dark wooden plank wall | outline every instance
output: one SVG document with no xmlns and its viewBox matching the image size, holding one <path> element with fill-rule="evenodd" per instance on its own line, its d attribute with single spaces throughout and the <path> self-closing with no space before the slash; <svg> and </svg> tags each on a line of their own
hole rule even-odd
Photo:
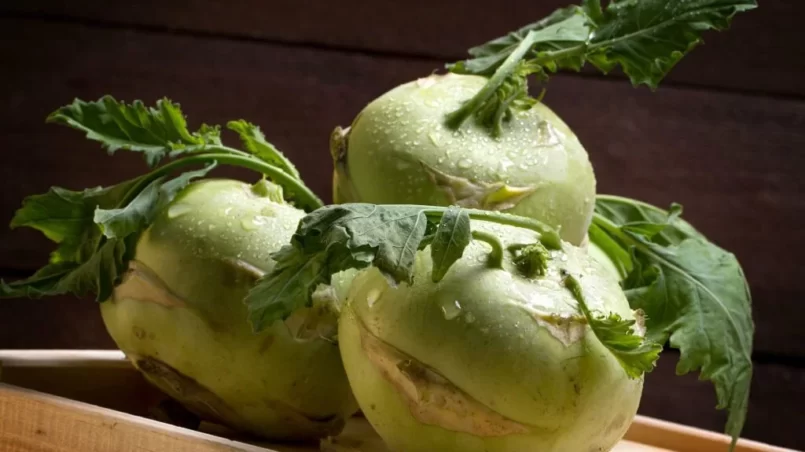
<svg viewBox="0 0 805 452">
<path fill-rule="evenodd" d="M 268 136 L 296 162 L 309 185 L 323 198 L 330 200 L 328 134 L 335 125 L 347 125 L 364 104 L 395 85 L 440 68 L 444 62 L 462 58 L 464 48 L 503 33 L 545 13 L 564 2 L 501 1 L 494 12 L 481 2 L 411 0 L 404 2 L 241 1 L 134 2 L 85 0 L 73 2 L 7 0 L 0 5 L 0 155 L 0 223 L 6 224 L 24 196 L 57 185 L 75 188 L 111 183 L 137 174 L 145 168 L 140 157 L 120 154 L 111 159 L 77 132 L 43 122 L 49 112 L 75 97 L 95 98 L 108 93 L 127 100 L 138 98 L 150 102 L 166 95 L 182 103 L 192 125 L 243 117 L 261 125 Z M 660 90 L 634 89 L 622 78 L 564 74 L 551 82 L 546 100 L 579 134 L 594 162 L 601 191 L 639 198 L 662 206 L 674 201 L 684 204 L 688 218 L 715 241 L 736 253 L 744 265 L 754 294 L 756 370 L 746 437 L 805 450 L 805 442 L 796 430 L 805 420 L 805 331 L 800 327 L 805 271 L 798 254 L 805 251 L 805 184 L 801 177 L 805 139 L 805 69 L 795 25 L 805 14 L 803 3 L 766 0 L 756 12 L 739 16 L 730 33 L 708 35 L 707 44 L 682 62 Z M 40 301 L 16 300 L 0 303 L 0 348 L 112 347 L 92 301 L 63 297 Z M 716 411 L 712 387 L 693 376 L 674 376 L 675 353 L 666 353 L 658 370 L 649 376 L 641 413 L 716 430 L 723 426 L 724 414 Z M 46 260 L 49 244 L 34 232 L 0 228 L 0 277 L 22 277 Z M 221 175 L 251 177 L 248 173 L 226 170 Z"/>
</svg>

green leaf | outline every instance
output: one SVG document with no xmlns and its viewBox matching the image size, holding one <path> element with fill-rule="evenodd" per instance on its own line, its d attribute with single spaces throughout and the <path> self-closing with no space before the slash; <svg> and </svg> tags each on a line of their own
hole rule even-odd
<svg viewBox="0 0 805 452">
<path fill-rule="evenodd" d="M 736 441 L 744 425 L 752 376 L 752 351 L 754 330 L 751 295 L 742 269 L 736 257 L 714 244 L 677 216 L 681 210 L 667 212 L 643 203 L 622 198 L 603 197 L 597 207 L 593 222 L 612 240 L 630 252 L 634 267 L 622 284 L 632 307 L 646 312 L 647 336 L 658 343 L 670 342 L 671 347 L 681 350 L 676 372 L 681 375 L 700 369 L 700 379 L 712 381 L 715 386 L 719 409 L 729 410 L 726 431 Z M 636 221 L 655 222 L 656 228 L 629 228 Z"/>
<path fill-rule="evenodd" d="M 239 134 L 240 137 L 246 150 L 266 162 L 280 168 L 293 177 L 301 180 L 299 172 L 291 162 L 272 144 L 268 142 L 259 127 L 242 119 L 228 122 L 227 127 Z"/>
<path fill-rule="evenodd" d="M 603 9 L 600 0 L 583 0 L 582 6 L 571 6 L 557 10 L 547 17 L 468 51 L 473 58 L 446 66 L 452 72 L 487 76 L 491 79 L 472 99 L 447 116 L 447 126 L 456 129 L 468 118 L 473 116 L 495 136 L 500 136 L 503 120 L 512 117 L 515 110 L 528 108 L 538 101 L 528 96 L 527 80 L 532 74 L 545 83 L 551 74 L 561 69 L 579 71 L 587 61 L 606 73 L 620 66 L 634 85 L 646 84 L 654 90 L 661 81 L 682 58 L 701 42 L 703 33 L 710 30 L 725 31 L 736 14 L 756 8 L 756 0 L 630 0 L 612 1 Z"/>
<path fill-rule="evenodd" d="M 378 268 L 393 284 L 400 282 L 412 282 L 413 268 L 416 251 L 424 246 L 423 239 L 429 221 L 420 206 L 381 206 L 357 203 L 325 206 L 310 213 L 302 219 L 290 243 L 271 256 L 277 262 L 272 272 L 262 278 L 249 293 L 245 301 L 249 307 L 251 323 L 258 329 L 290 315 L 296 308 L 309 305 L 310 296 L 319 284 L 329 284 L 332 274 L 353 268 L 363 268 L 371 264 Z"/>
<path fill-rule="evenodd" d="M 179 176 L 166 182 L 164 177 L 160 177 L 149 184 L 133 199 L 124 207 L 112 209 L 105 209 L 99 206 L 94 213 L 94 222 L 100 226 L 103 233 L 107 238 L 121 238 L 145 229 L 153 220 L 156 215 L 173 200 L 177 193 L 194 179 L 206 176 L 216 165 L 215 161 L 203 169 L 186 172 Z"/>
<path fill-rule="evenodd" d="M 244 301 L 248 307 L 250 321 L 255 331 L 259 331 L 276 321 L 286 319 L 296 310 L 311 304 L 311 297 L 320 284 L 329 284 L 332 275 L 348 269 L 361 269 L 369 266 L 375 257 L 375 251 L 368 247 L 351 249 L 341 243 L 334 243 L 319 252 L 305 252 L 299 245 L 297 241 L 272 255 L 276 263 L 271 273 L 260 279 L 247 295 Z"/>
<path fill-rule="evenodd" d="M 11 228 L 28 227 L 39 231 L 60 246 L 51 253 L 51 263 L 84 261 L 93 253 L 100 239 L 100 230 L 94 222 L 93 217 L 96 208 L 112 208 L 119 204 L 129 190 L 139 182 L 140 178 L 135 178 L 110 187 L 96 187 L 80 191 L 73 191 L 58 187 L 52 187 L 47 193 L 29 196 L 23 200 L 22 206 L 15 214 L 10 224 Z"/>
<path fill-rule="evenodd" d="M 589 31 L 585 23 L 587 19 L 581 14 L 582 10 L 576 6 L 571 6 L 564 8 L 558 9 L 545 18 L 525 26 L 504 36 L 492 40 L 482 45 L 471 48 L 468 52 L 474 58 L 452 64 L 446 65 L 452 72 L 470 74 L 491 76 L 494 72 L 503 62 L 526 38 L 531 33 L 539 33 L 540 38 L 534 40 L 534 49 L 527 55 L 533 58 L 538 50 L 559 50 L 566 47 L 577 45 L 587 39 Z"/>
<path fill-rule="evenodd" d="M 447 117 L 447 126 L 456 128 L 473 115 L 479 123 L 491 129 L 494 136 L 502 134 L 502 122 L 511 118 L 514 110 L 528 109 L 538 101 L 528 96 L 527 76 L 537 74 L 540 79 L 547 80 L 548 76 L 547 71 L 555 72 L 560 68 L 580 70 L 583 60 L 574 49 L 583 45 L 589 34 L 585 18 L 578 7 L 555 13 L 554 18 L 536 26 L 523 37 L 516 37 L 512 40 L 517 45 L 509 45 L 498 54 L 481 57 L 481 61 L 470 60 L 448 66 L 451 71 L 461 73 L 478 73 L 486 75 L 489 71 L 495 70 L 489 81 L 475 96 Z M 495 58 L 499 58 L 499 62 L 491 63 Z M 491 49 L 500 44 L 490 44 Z M 540 59 L 545 59 L 546 63 L 539 63 Z"/>
<path fill-rule="evenodd" d="M 79 296 L 94 294 L 98 302 L 107 300 L 111 295 L 115 285 L 120 282 L 128 266 L 128 261 L 132 258 L 135 242 L 127 240 L 114 239 L 107 241 L 93 254 L 87 260 L 80 262 L 61 262 L 45 266 L 28 279 L 8 283 L 0 280 L 0 297 L 22 297 L 35 298 L 63 294 L 73 294 Z"/>
<path fill-rule="evenodd" d="M 629 230 L 649 236 L 653 242 L 663 245 L 677 244 L 687 238 L 694 237 L 705 238 L 702 234 L 689 223 L 681 218 L 683 211 L 682 205 L 674 203 L 668 211 L 664 210 L 641 201 L 610 195 L 597 195 L 594 212 Z"/>
<path fill-rule="evenodd" d="M 178 105 L 167 99 L 162 99 L 157 102 L 156 108 L 145 106 L 141 101 L 137 100 L 130 104 L 120 102 L 108 95 L 90 103 L 77 98 L 72 104 L 60 108 L 48 116 L 47 121 L 66 125 L 85 132 L 88 139 L 98 141 L 111 154 L 121 149 L 142 152 L 150 166 L 154 166 L 169 153 L 173 155 L 203 151 L 210 146 L 221 145 L 219 128 L 204 125 L 198 132 L 190 133 L 183 115 Z"/>
<path fill-rule="evenodd" d="M 95 293 L 97 301 L 104 301 L 110 297 L 114 288 L 120 281 L 136 248 L 136 243 L 142 231 L 146 229 L 158 212 L 165 208 L 175 195 L 193 179 L 204 176 L 216 166 L 214 162 L 203 169 L 187 172 L 167 181 L 162 177 L 154 177 L 149 181 L 149 174 L 106 188 L 95 188 L 77 192 L 55 187 L 45 194 L 28 197 L 11 222 L 13 227 L 30 227 L 40 231 L 60 246 L 52 254 L 50 263 L 29 278 L 9 283 L 0 281 L 0 297 L 38 297 L 70 293 L 82 296 Z"/>
<path fill-rule="evenodd" d="M 470 225 L 470 218 L 468 213 L 460 207 L 452 206 L 445 211 L 435 232 L 434 238 L 431 244 L 431 252 L 433 263 L 432 278 L 433 282 L 441 281 L 451 266 L 463 255 L 463 251 L 470 242 L 472 237 Z"/>
<path fill-rule="evenodd" d="M 629 275 L 633 268 L 633 262 L 629 252 L 622 247 L 623 246 L 611 237 L 595 223 L 591 223 L 588 229 L 588 234 L 590 242 L 598 246 L 600 250 L 604 252 L 617 269 L 621 277 L 624 278 Z"/>
<path fill-rule="evenodd" d="M 591 36 L 587 59 L 605 73 L 620 65 L 634 85 L 643 84 L 656 88 L 660 82 L 681 59 L 701 42 L 703 32 L 710 30 L 722 31 L 728 29 L 734 15 L 758 7 L 755 0 L 642 0 L 638 1 L 613 1 L 598 16 L 599 4 L 593 22 L 594 32 Z M 591 1 L 588 5 L 595 5 L 601 2 Z M 588 15 L 591 9 L 587 5 Z"/>
<path fill-rule="evenodd" d="M 645 373 L 653 370 L 663 346 L 636 333 L 634 329 L 637 320 L 625 320 L 617 314 L 601 315 L 596 315 L 589 310 L 580 283 L 571 275 L 565 275 L 564 280 L 565 285 L 571 292 L 578 303 L 579 310 L 585 317 L 592 330 L 598 339 L 616 358 L 630 378 L 639 378 Z M 638 312 L 638 320 L 642 314 Z"/>
<path fill-rule="evenodd" d="M 752 374 L 751 356 L 754 327 L 751 315 L 751 296 L 738 263 L 733 255 L 702 239 L 688 239 L 678 245 L 663 247 L 650 242 L 635 234 L 632 238 L 640 242 L 637 253 L 644 265 L 651 265 L 656 274 L 652 283 L 641 291 L 632 291 L 630 302 L 633 306 L 644 310 L 651 321 L 650 326 L 658 340 L 669 338 L 671 346 L 682 351 L 676 372 L 681 375 L 701 368 L 700 377 L 715 382 L 719 409 L 730 409 L 727 425 L 727 432 L 736 436 L 740 431 L 745 419 Z"/>
</svg>

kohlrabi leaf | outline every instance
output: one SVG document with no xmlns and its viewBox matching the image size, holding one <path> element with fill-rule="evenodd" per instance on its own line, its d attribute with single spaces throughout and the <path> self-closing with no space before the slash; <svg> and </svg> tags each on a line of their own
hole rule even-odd
<svg viewBox="0 0 805 452">
<path fill-rule="evenodd" d="M 369 266 L 374 258 L 375 250 L 368 248 L 349 249 L 345 244 L 338 242 L 333 243 L 321 250 L 306 249 L 302 243 L 292 239 L 292 244 L 287 245 L 271 256 L 277 262 L 272 272 L 260 279 L 247 295 L 244 301 L 248 307 L 250 321 L 254 330 L 259 331 L 276 321 L 286 319 L 295 311 L 311 304 L 312 296 L 320 284 L 330 284 L 332 275 L 348 269 L 361 269 Z"/>
<path fill-rule="evenodd" d="M 310 211 L 324 204 L 303 182 L 293 164 L 268 142 L 258 127 L 244 120 L 230 121 L 227 126 L 240 135 L 241 140 L 248 152 L 223 145 L 220 138 L 220 127 L 204 125 L 196 132 L 190 132 L 183 114 L 178 105 L 167 99 L 158 100 L 156 107 L 148 107 L 138 100 L 130 104 L 119 102 L 108 94 L 97 101 L 89 102 L 77 99 L 71 104 L 60 108 L 49 115 L 48 121 L 63 124 L 85 132 L 88 139 L 97 141 L 111 153 L 121 149 L 144 153 L 149 166 L 156 166 L 164 157 L 196 158 L 195 163 L 218 161 L 259 171 L 281 186 L 291 202 L 303 209 Z"/>
<path fill-rule="evenodd" d="M 109 298 L 115 285 L 119 283 L 135 250 L 136 241 L 153 219 L 192 179 L 206 175 L 216 164 L 212 163 L 203 169 L 185 173 L 166 181 L 164 177 L 153 177 L 149 174 L 111 187 L 89 189 L 77 192 L 55 187 L 45 194 L 30 196 L 12 219 L 12 227 L 30 227 L 38 230 L 59 245 L 51 256 L 50 263 L 28 278 L 10 283 L 0 282 L 0 297 L 38 297 L 70 293 L 81 296 L 94 293 L 98 302 Z"/>
<path fill-rule="evenodd" d="M 433 206 L 403 205 L 380 205 L 355 203 L 325 206 L 306 215 L 300 222 L 289 244 L 271 256 L 277 262 L 272 272 L 262 277 L 246 297 L 250 321 L 256 330 L 288 317 L 296 309 L 311 305 L 310 297 L 319 284 L 329 284 L 333 274 L 350 269 L 360 269 L 372 265 L 386 277 L 390 284 L 412 283 L 416 253 L 430 244 L 437 249 L 436 256 L 440 261 L 439 270 L 444 275 L 460 256 L 456 257 L 461 244 L 467 241 L 467 234 L 492 246 L 490 265 L 499 267 L 503 257 L 503 249 L 499 239 L 484 231 L 469 231 L 469 219 L 479 219 L 531 229 L 539 233 L 539 240 L 544 246 L 556 249 L 561 245 L 556 231 L 535 220 L 503 213 L 476 209 L 462 209 Z"/>
<path fill-rule="evenodd" d="M 139 182 L 140 177 L 108 187 L 98 187 L 86 189 L 82 191 L 72 191 L 64 188 L 54 187 L 44 194 L 32 195 L 24 199 L 21 208 L 17 210 L 10 224 L 10 228 L 28 227 L 39 231 L 59 246 L 51 254 L 51 263 L 74 262 L 85 260 L 94 253 L 102 234 L 92 218 L 96 209 L 111 209 L 118 205 L 132 188 Z"/>
<path fill-rule="evenodd" d="M 105 301 L 111 296 L 114 286 L 120 282 L 128 266 L 128 261 L 133 257 L 136 241 L 136 236 L 131 236 L 125 239 L 115 239 L 107 240 L 92 254 L 85 260 L 79 261 L 52 263 L 45 266 L 27 279 L 8 283 L 0 280 L 0 298 L 15 297 L 39 298 L 46 296 L 65 294 L 73 294 L 78 296 L 95 295 L 97 301 Z"/>
<path fill-rule="evenodd" d="M 483 45 L 470 49 L 469 53 L 475 58 L 448 65 L 451 72 L 491 76 L 499 66 L 516 51 L 518 47 L 526 41 L 530 44 L 526 53 L 521 59 L 526 62 L 536 56 L 541 52 L 555 52 L 563 49 L 576 47 L 584 43 L 588 39 L 590 32 L 587 22 L 587 18 L 578 6 L 570 6 L 556 11 L 544 19 L 524 27 L 517 31 L 491 41 Z M 555 58 L 550 67 L 544 65 L 544 69 L 555 71 L 557 65 L 564 67 L 578 69 L 583 62 L 576 54 L 567 57 L 576 56 L 570 61 L 560 57 Z"/>
<path fill-rule="evenodd" d="M 433 262 L 432 279 L 435 283 L 441 281 L 451 266 L 463 255 L 463 251 L 472 239 L 469 214 L 462 208 L 453 206 L 447 209 L 442 217 L 436 230 L 434 238 L 431 244 L 431 253 Z"/>
<path fill-rule="evenodd" d="M 587 0 L 584 7 L 592 21 L 592 32 L 586 54 L 587 60 L 606 73 L 619 65 L 635 85 L 645 84 L 655 89 L 660 82 L 681 59 L 702 41 L 702 34 L 709 30 L 727 30 L 734 15 L 757 7 L 756 0 L 661 0 L 613 1 L 602 10 L 599 0 Z"/>
<path fill-rule="evenodd" d="M 156 107 L 146 107 L 139 99 L 130 104 L 119 102 L 111 96 L 107 95 L 96 101 L 88 102 L 77 99 L 71 104 L 60 108 L 48 116 L 47 122 L 61 123 L 85 132 L 88 139 L 97 141 L 111 153 L 121 149 L 144 153 L 149 166 L 154 166 L 168 154 L 179 154 L 203 151 L 210 146 L 221 145 L 218 127 L 202 126 L 199 131 L 191 133 L 187 127 L 186 121 L 178 105 L 167 99 L 162 99 L 157 102 Z"/>
<path fill-rule="evenodd" d="M 93 220 L 101 229 L 106 238 L 118 238 L 125 237 L 143 230 L 151 223 L 156 215 L 173 200 L 177 193 L 186 186 L 194 179 L 204 177 L 216 166 L 215 161 L 203 169 L 186 172 L 175 178 L 166 182 L 164 177 L 160 177 L 149 184 L 122 208 L 107 209 L 99 206 L 95 211 Z"/>
<path fill-rule="evenodd" d="M 412 281 L 415 254 L 422 243 L 429 220 L 419 206 L 378 206 L 370 204 L 343 204 L 322 207 L 309 214 L 302 219 L 290 243 L 271 256 L 277 262 L 272 272 L 262 278 L 249 293 L 245 301 L 249 308 L 251 321 L 254 328 L 259 328 L 285 318 L 298 308 L 309 305 L 311 295 L 319 284 L 329 284 L 331 275 L 352 268 L 363 268 L 373 263 L 392 283 Z"/>
<path fill-rule="evenodd" d="M 617 269 L 621 279 L 627 277 L 633 269 L 634 265 L 629 252 L 623 248 L 621 244 L 616 241 L 611 237 L 597 225 L 593 223 L 588 227 L 588 233 L 589 241 L 597 246 L 600 250 L 604 252 Z"/>
<path fill-rule="evenodd" d="M 640 201 L 611 195 L 598 195 L 596 198 L 595 211 L 619 225 L 638 233 L 643 232 L 651 237 L 654 242 L 664 245 L 677 244 L 686 238 L 695 237 L 705 237 L 689 223 L 682 219 L 683 207 L 678 204 L 672 204 L 668 211 Z"/>
<path fill-rule="evenodd" d="M 593 222 L 607 238 L 605 249 L 617 242 L 630 256 L 632 268 L 622 284 L 632 307 L 646 312 L 647 337 L 659 343 L 669 342 L 672 347 L 680 350 L 677 374 L 700 370 L 700 379 L 712 381 L 715 386 L 719 409 L 729 410 L 726 431 L 736 441 L 744 425 L 752 376 L 752 353 L 754 329 L 751 294 L 743 271 L 736 257 L 708 240 L 679 217 L 680 209 L 667 211 L 623 198 L 601 197 L 597 202 Z M 647 227 L 644 223 L 654 223 L 657 227 Z M 631 227 L 635 222 L 641 224 L 641 228 Z"/>
<path fill-rule="evenodd" d="M 609 315 L 597 314 L 590 311 L 580 284 L 573 275 L 565 275 L 564 279 L 565 285 L 577 301 L 579 309 L 586 319 L 591 329 L 600 342 L 612 353 L 624 369 L 629 378 L 639 378 L 645 373 L 653 370 L 663 346 L 635 332 L 636 320 L 625 319 L 614 313 Z"/>
<path fill-rule="evenodd" d="M 546 81 L 550 73 L 560 69 L 579 70 L 587 61 L 606 73 L 619 66 L 635 86 L 644 84 L 654 89 L 679 61 L 702 41 L 702 35 L 709 30 L 726 31 L 735 14 L 757 8 L 757 0 L 629 0 L 611 1 L 603 8 L 600 0 L 584 0 L 580 6 L 570 6 L 556 11 L 544 19 L 470 50 L 471 59 L 448 65 L 452 72 L 487 76 L 491 78 L 481 91 L 447 118 L 447 125 L 457 129 L 464 121 L 473 116 L 494 135 L 500 135 L 503 121 L 512 116 L 512 111 L 535 104 L 528 94 L 527 77 L 535 74 L 540 81 Z"/>
<path fill-rule="evenodd" d="M 226 124 L 228 128 L 238 133 L 245 149 L 259 158 L 268 163 L 277 166 L 296 179 L 300 179 L 300 174 L 291 161 L 286 158 L 274 145 L 268 142 L 259 127 L 242 119 L 235 121 L 231 121 Z"/>
</svg>

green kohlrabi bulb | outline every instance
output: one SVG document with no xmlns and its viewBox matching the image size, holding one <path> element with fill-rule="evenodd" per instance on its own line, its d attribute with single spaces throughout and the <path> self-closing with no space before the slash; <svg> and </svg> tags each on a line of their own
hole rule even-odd
<svg viewBox="0 0 805 452">
<path fill-rule="evenodd" d="M 335 342 L 317 333 L 319 327 L 329 322 L 334 332 L 336 316 L 311 310 L 299 312 L 284 322 L 278 322 L 257 335 L 252 331 L 243 299 L 256 280 L 275 266 L 270 255 L 288 242 L 304 212 L 283 202 L 280 188 L 263 181 L 252 186 L 235 180 L 206 180 L 189 185 L 154 221 L 140 239 L 130 269 L 111 299 L 101 304 L 102 317 L 114 341 L 147 379 L 200 416 L 241 431 L 273 439 L 313 439 L 339 433 L 347 417 L 358 411 Z M 321 320 L 317 326 L 311 319 Z"/>
<path fill-rule="evenodd" d="M 335 203 L 364 202 L 379 204 L 410 204 L 451 205 L 501 211 L 534 218 L 558 229 L 563 239 L 578 246 L 584 239 L 592 217 L 596 191 L 596 179 L 587 153 L 571 129 L 544 103 L 538 103 L 526 111 L 516 111 L 498 138 L 471 119 L 455 131 L 445 125 L 445 118 L 479 91 L 488 80 L 483 77 L 449 73 L 445 75 L 433 75 L 398 86 L 369 103 L 359 114 L 347 130 L 336 129 L 332 137 L 331 150 L 335 161 L 334 196 Z"/>
<path fill-rule="evenodd" d="M 630 379 L 615 356 L 596 337 L 578 310 L 577 301 L 563 283 L 564 272 L 576 275 L 591 311 L 617 314 L 626 319 L 636 319 L 637 313 L 632 311 L 613 274 L 582 249 L 563 242 L 563 250 L 552 252 L 543 276 L 525 276 L 507 253 L 502 270 L 488 267 L 488 247 L 483 242 L 472 242 L 441 282 L 432 283 L 430 250 L 418 251 L 413 282 L 392 286 L 375 267 L 360 272 L 352 283 L 339 324 L 339 342 L 345 367 L 358 401 L 368 420 L 394 452 L 553 452 L 610 450 L 623 437 L 637 412 L 643 386 L 643 378 Z M 473 221 L 473 229 L 502 237 L 504 245 L 535 243 L 537 235 L 531 231 Z"/>
</svg>

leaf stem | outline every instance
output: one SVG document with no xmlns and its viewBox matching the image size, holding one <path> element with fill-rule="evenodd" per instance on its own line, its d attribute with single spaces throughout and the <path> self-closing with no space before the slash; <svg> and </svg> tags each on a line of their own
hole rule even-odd
<svg viewBox="0 0 805 452">
<path fill-rule="evenodd" d="M 549 249 L 561 250 L 561 239 L 557 231 L 544 223 L 534 219 L 496 212 L 477 209 L 467 209 L 471 219 L 476 219 L 498 223 L 532 230 L 540 234 L 540 242 Z"/>
<path fill-rule="evenodd" d="M 498 68 L 493 75 L 476 95 L 457 110 L 447 115 L 446 123 L 447 127 L 454 130 L 457 129 L 489 99 L 505 81 L 514 70 L 521 60 L 530 49 L 533 44 L 535 33 L 531 30 L 515 49 Z"/>
<path fill-rule="evenodd" d="M 199 154 L 204 153 L 216 153 L 214 152 L 229 153 L 234 155 L 238 155 L 246 157 L 253 158 L 253 154 L 248 153 L 248 152 L 222 145 L 211 145 L 205 147 L 197 153 Z M 195 153 L 189 153 L 189 155 L 195 155 Z"/>
<path fill-rule="evenodd" d="M 473 239 L 485 242 L 491 246 L 492 250 L 489 256 L 489 265 L 494 268 L 499 269 L 503 269 L 503 246 L 499 238 L 492 234 L 482 231 L 472 231 L 472 235 Z"/>
<path fill-rule="evenodd" d="M 145 187 L 152 182 L 178 168 L 189 165 L 208 162 L 217 162 L 247 168 L 263 174 L 271 178 L 280 185 L 295 195 L 299 205 L 308 212 L 323 207 L 324 203 L 307 187 L 300 181 L 279 168 L 249 155 L 241 155 L 227 152 L 228 153 L 216 153 L 191 155 L 164 165 L 156 169 L 139 180 L 125 196 L 121 203 L 126 206 Z M 224 150 L 225 146 L 218 149 Z"/>
<path fill-rule="evenodd" d="M 536 32 L 531 30 L 523 39 L 514 50 L 498 68 L 492 76 L 476 95 L 458 109 L 447 115 L 446 124 L 448 128 L 456 130 L 471 116 L 482 108 L 484 104 L 489 100 L 512 73 L 531 48 L 535 43 Z M 539 67 L 548 62 L 574 56 L 585 53 L 588 49 L 587 43 L 551 52 L 543 52 L 530 61 L 533 66 Z M 511 100 L 501 103 L 500 108 L 507 108 Z M 493 130 L 496 136 L 500 134 L 500 130 Z M 502 116 L 502 112 L 498 110 L 496 117 Z"/>
<path fill-rule="evenodd" d="M 527 229 L 534 231 L 540 234 L 540 241 L 546 248 L 558 250 L 561 249 L 561 239 L 557 231 L 546 224 L 532 218 L 524 217 L 493 211 L 478 209 L 472 209 L 466 208 L 465 210 L 469 215 L 471 219 L 485 221 Z M 426 216 L 440 218 L 444 213 L 447 208 L 439 208 L 432 206 L 419 205 L 421 206 L 407 206 L 421 208 Z"/>
<path fill-rule="evenodd" d="M 620 227 L 610 220 L 598 213 L 593 213 L 593 222 L 600 227 L 610 234 L 621 239 L 626 239 L 625 235 L 621 232 Z"/>
</svg>

